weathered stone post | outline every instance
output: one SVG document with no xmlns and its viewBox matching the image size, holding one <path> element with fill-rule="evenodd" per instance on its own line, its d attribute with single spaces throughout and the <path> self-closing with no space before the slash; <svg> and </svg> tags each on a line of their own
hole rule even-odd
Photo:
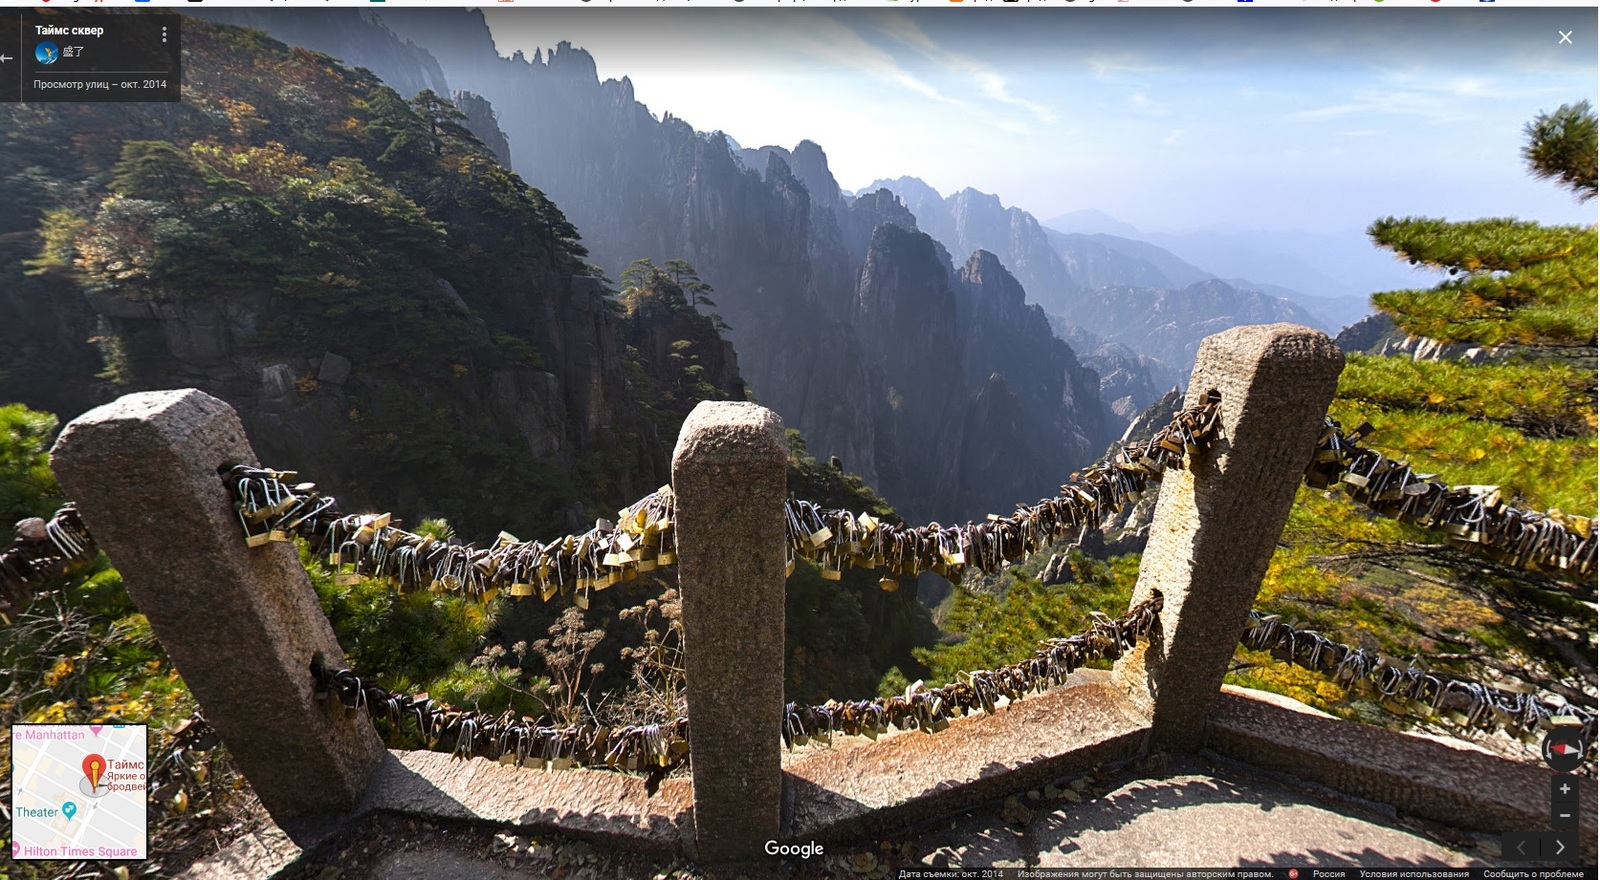
<svg viewBox="0 0 1600 880">
<path fill-rule="evenodd" d="M 314 698 L 311 665 L 318 652 L 331 663 L 343 663 L 343 654 L 291 543 L 246 549 L 238 516 L 218 472 L 221 465 L 258 463 L 234 409 L 197 389 L 136 393 L 85 413 L 68 425 L 52 451 L 52 466 L 67 496 L 76 500 L 85 524 L 121 574 L 129 592 L 268 811 L 277 821 L 353 807 L 385 751 L 366 716 Z"/>
<path fill-rule="evenodd" d="M 751 403 L 701 402 L 683 424 L 672 463 L 678 572 L 681 588 L 693 787 L 696 858 L 705 863 L 751 860 L 762 856 L 764 843 L 779 836 L 782 782 L 780 745 L 783 713 L 786 447 L 781 419 L 773 412 Z"/>
<path fill-rule="evenodd" d="M 1203 340 L 1188 388 L 1186 406 L 1213 388 L 1221 392 L 1219 439 L 1186 470 L 1169 470 L 1163 480 L 1132 601 L 1137 603 L 1159 590 L 1164 599 L 1159 635 L 1115 663 L 1114 680 L 1151 716 L 1151 750 L 1191 750 L 1199 746 L 1204 721 L 1219 693 L 1220 686 L 1320 432 L 1321 421 L 1334 394 L 1344 358 L 1337 346 L 1324 333 L 1288 323 L 1237 327 Z"/>
</svg>

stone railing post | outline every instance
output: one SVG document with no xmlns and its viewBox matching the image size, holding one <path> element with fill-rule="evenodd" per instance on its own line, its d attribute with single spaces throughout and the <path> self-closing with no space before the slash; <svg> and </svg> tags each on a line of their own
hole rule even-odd
<svg viewBox="0 0 1600 880">
<path fill-rule="evenodd" d="M 344 656 L 291 543 L 246 549 L 237 515 L 218 471 L 223 465 L 258 463 L 234 409 L 197 389 L 135 393 L 86 413 L 69 424 L 53 448 L 52 465 L 66 495 L 76 501 L 86 526 L 121 574 L 128 591 L 267 810 L 278 821 L 350 808 L 359 800 L 385 749 L 365 715 L 344 710 L 337 700 L 316 701 L 311 670 L 315 654 L 340 665 Z"/>
<path fill-rule="evenodd" d="M 782 421 L 771 411 L 747 402 L 701 402 L 683 424 L 672 462 L 678 576 L 680 581 L 694 797 L 694 841 L 698 860 L 705 863 L 744 861 L 762 857 L 764 843 L 780 834 L 782 779 L 780 746 L 783 705 L 785 616 L 785 501 L 787 453 Z"/>
<path fill-rule="evenodd" d="M 1295 324 L 1240 326 L 1204 339 L 1188 387 L 1186 405 L 1193 405 L 1210 389 L 1221 391 L 1220 436 L 1189 470 L 1169 470 L 1163 480 L 1132 601 L 1138 603 L 1158 590 L 1164 599 L 1159 631 L 1148 644 L 1124 656 L 1114 667 L 1114 680 L 1151 718 L 1150 750 L 1191 750 L 1199 746 L 1204 721 L 1215 700 L 1320 432 L 1320 427 L 1343 367 L 1343 354 L 1324 333 Z"/>
</svg>

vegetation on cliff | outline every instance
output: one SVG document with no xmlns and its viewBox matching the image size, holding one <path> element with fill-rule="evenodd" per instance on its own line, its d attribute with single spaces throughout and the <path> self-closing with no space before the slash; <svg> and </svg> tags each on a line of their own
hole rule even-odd
<svg viewBox="0 0 1600 880">
<path fill-rule="evenodd" d="M 1515 507 L 1592 517 L 1596 509 L 1596 243 L 1594 227 L 1547 227 L 1510 219 L 1460 222 L 1387 218 L 1372 225 L 1373 240 L 1402 257 L 1447 270 L 1453 276 L 1433 289 L 1377 294 L 1373 301 L 1402 327 L 1443 340 L 1498 347 L 1479 363 L 1350 354 L 1330 411 L 1348 429 L 1368 420 L 1376 427 L 1363 443 L 1455 485 L 1495 485 Z M 1444 541 L 1438 533 L 1366 513 L 1337 487 L 1324 491 L 1300 488 L 1255 606 L 1350 644 L 1516 689 L 1529 688 L 1595 706 L 1595 617 L 1593 585 L 1568 572 L 1522 570 Z M 986 595 L 957 594 L 939 617 L 960 641 L 920 653 L 939 682 L 962 669 L 989 668 L 1025 655 L 1034 639 L 1068 634 L 1081 627 L 1089 609 L 1114 614 L 1125 607 L 1137 574 L 1138 556 L 1115 557 L 1108 568 L 1071 556 L 1072 581 L 1049 587 L 1039 581 L 1045 552 L 1000 578 L 978 579 Z M 1328 678 L 1275 660 L 1268 653 L 1240 649 L 1229 681 L 1286 694 L 1339 715 L 1395 727 L 1430 726 L 1434 721 L 1406 706 L 1381 707 L 1367 694 L 1348 691 Z M 1583 158 L 1583 150 L 1539 142 L 1541 131 L 1592 143 L 1595 115 L 1583 104 L 1540 117 L 1562 119 L 1561 125 L 1530 124 L 1529 155 Z M 1583 196 L 1594 173 L 1580 164 L 1551 174 Z"/>
<path fill-rule="evenodd" d="M 1405 331 L 1437 340 L 1499 347 L 1481 362 L 1414 361 L 1408 357 L 1350 356 L 1331 413 L 1349 428 L 1365 420 L 1376 426 L 1366 444 L 1457 485 L 1495 485 L 1510 505 L 1592 517 L 1596 508 L 1596 236 L 1594 227 L 1549 227 L 1508 218 L 1459 222 L 1425 218 L 1385 218 L 1371 225 L 1373 241 L 1404 259 L 1446 270 L 1451 277 L 1434 288 L 1376 294 L 1373 302 Z M 1396 656 L 1415 656 L 1431 667 L 1551 692 L 1592 707 L 1595 699 L 1593 584 L 1565 571 L 1525 571 L 1442 541 L 1436 533 L 1362 513 L 1337 492 L 1302 489 L 1260 595 L 1262 606 L 1336 637 Z M 1593 179 L 1593 157 L 1550 173 L 1552 163 L 1585 156 L 1569 142 L 1594 143 L 1595 116 L 1586 104 L 1564 107 L 1529 124 L 1526 154 L 1536 175 L 1566 180 L 1581 196 L 1593 195 L 1580 182 Z M 1239 681 L 1283 692 L 1332 711 L 1378 719 L 1385 714 L 1310 674 L 1245 651 Z"/>
</svg>

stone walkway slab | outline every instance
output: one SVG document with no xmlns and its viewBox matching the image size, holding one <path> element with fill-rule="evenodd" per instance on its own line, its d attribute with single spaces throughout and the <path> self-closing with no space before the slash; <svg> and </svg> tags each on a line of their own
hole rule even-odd
<svg viewBox="0 0 1600 880">
<path fill-rule="evenodd" d="M 946 867 L 1093 867 L 1362 866 L 1465 866 L 1497 863 L 1489 853 L 1459 850 L 1414 833 L 1385 818 L 1349 806 L 1322 801 L 1316 794 L 1228 770 L 1193 757 L 1173 758 L 1167 778 L 1127 780 L 1095 800 L 1053 808 L 1037 807 L 1026 825 L 1007 824 L 996 810 L 976 811 L 921 835 L 916 843 L 926 865 Z"/>
</svg>

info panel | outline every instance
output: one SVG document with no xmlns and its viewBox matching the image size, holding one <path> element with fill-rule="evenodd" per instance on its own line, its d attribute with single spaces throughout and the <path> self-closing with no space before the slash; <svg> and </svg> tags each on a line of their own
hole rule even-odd
<svg viewBox="0 0 1600 880">
<path fill-rule="evenodd" d="M 181 100 L 181 16 L 170 13 L 75 13 L 37 10 L 5 13 L 0 19 L 0 102 L 175 102 Z"/>
</svg>

